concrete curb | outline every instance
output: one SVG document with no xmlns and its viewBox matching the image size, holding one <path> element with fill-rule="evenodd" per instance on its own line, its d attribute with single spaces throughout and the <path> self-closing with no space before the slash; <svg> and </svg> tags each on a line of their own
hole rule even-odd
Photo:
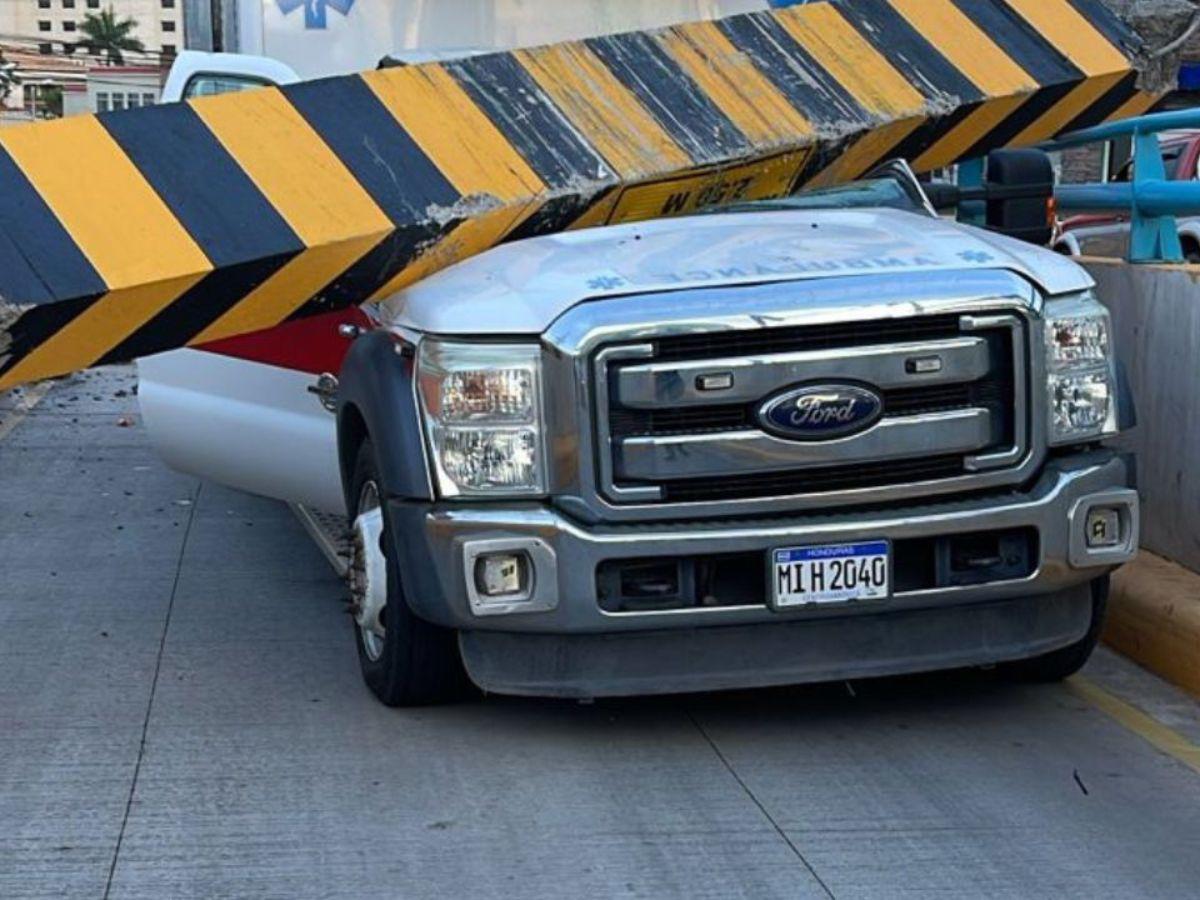
<svg viewBox="0 0 1200 900">
<path fill-rule="evenodd" d="M 1200 696 L 1200 576 L 1186 568 L 1142 549 L 1137 559 L 1114 574 L 1107 624 L 1103 636 L 1104 641 L 1125 656 L 1195 695 Z"/>
</svg>

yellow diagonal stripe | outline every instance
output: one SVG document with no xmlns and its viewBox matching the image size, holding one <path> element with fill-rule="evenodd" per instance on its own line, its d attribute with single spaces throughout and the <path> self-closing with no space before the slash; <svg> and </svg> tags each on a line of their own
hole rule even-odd
<svg viewBox="0 0 1200 900">
<path fill-rule="evenodd" d="M 838 10 L 827 2 L 784 9 L 777 13 L 778 20 L 795 40 L 870 113 L 882 116 L 902 116 L 920 113 L 925 107 L 924 98 L 895 67 L 860 35 Z"/>
<path fill-rule="evenodd" d="M 16 365 L 0 377 L 0 391 L 11 385 L 48 377 L 93 365 L 114 347 L 148 321 L 203 277 L 203 272 L 165 280 L 135 284 L 109 292 L 88 307 L 46 341 L 35 348 Z"/>
<path fill-rule="evenodd" d="M 1125 77 L 1126 71 L 1118 71 L 1105 75 L 1095 76 L 1077 85 L 1062 99 L 1013 138 L 1011 144 L 1015 146 L 1034 144 L 1047 140 L 1057 134 Z"/>
<path fill-rule="evenodd" d="M 911 163 L 915 171 L 922 172 L 946 166 L 958 160 L 980 140 L 1004 121 L 1027 101 L 1028 94 L 1018 94 L 985 101 L 975 109 Z"/>
<path fill-rule="evenodd" d="M 374 235 L 314 247 L 292 259 L 187 343 L 194 345 L 268 328 L 278 324 L 348 269 L 378 242 Z"/>
<path fill-rule="evenodd" d="M 373 236 L 378 240 L 393 228 L 389 220 L 344 165 L 277 88 L 266 89 L 201 98 L 189 102 L 214 135 L 307 246 Z"/>
<path fill-rule="evenodd" d="M 576 129 L 622 178 L 634 178 L 659 171 L 665 165 L 684 167 L 690 164 L 690 159 L 653 118 L 631 92 L 621 84 L 583 43 L 570 43 L 514 51 L 513 56 Z"/>
<path fill-rule="evenodd" d="M 394 293 L 439 270 L 494 246 L 535 208 L 537 204 L 531 204 L 527 207 L 506 206 L 473 216 L 459 224 L 444 237 L 425 250 L 420 256 L 372 295 L 371 300 L 385 300 Z"/>
<path fill-rule="evenodd" d="M 848 148 L 837 154 L 836 158 L 822 170 L 806 182 L 807 187 L 820 187 L 855 179 L 865 174 L 868 167 L 883 158 L 889 150 L 898 144 L 925 121 L 922 117 L 912 117 L 877 126 L 869 130 Z"/>
<path fill-rule="evenodd" d="M 981 90 L 991 96 L 1032 91 L 1038 87 L 1036 81 L 1014 61 L 950 0 L 889 0 L 892 6 L 927 40 L 965 76 Z"/>
<path fill-rule="evenodd" d="M 1116 121 L 1137 116 L 1146 112 L 1161 98 L 1161 94 L 1139 91 L 1107 117 L 1106 121 Z"/>
<path fill-rule="evenodd" d="M 786 140 L 795 141 L 813 133 L 812 125 L 712 22 L 698 22 L 663 30 L 656 35 L 659 42 L 716 106 L 749 138 L 768 147 Z"/>
<path fill-rule="evenodd" d="M 378 70 L 362 75 L 365 82 L 410 136 L 462 195 L 487 194 L 504 201 L 530 196 L 543 190 L 546 186 L 489 119 L 440 65 L 428 65 Z"/>
<path fill-rule="evenodd" d="M 1082 15 L 1069 2 L 1049 2 L 1045 0 L 1003 0 L 1016 11 L 1078 68 L 1089 76 L 1106 74 L 1116 71 L 1125 72 L 1129 71 L 1129 60 L 1114 46 Z"/>
<path fill-rule="evenodd" d="M 201 274 L 213 268 L 203 252 L 96 118 L 89 116 L 77 116 L 31 126 L 0 130 L 0 141 L 110 289 L 142 285 L 182 274 Z"/>
</svg>

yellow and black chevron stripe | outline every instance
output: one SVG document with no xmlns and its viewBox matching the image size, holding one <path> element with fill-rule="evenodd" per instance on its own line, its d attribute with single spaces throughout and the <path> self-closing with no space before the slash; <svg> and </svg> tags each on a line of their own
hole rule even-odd
<svg viewBox="0 0 1200 900">
<path fill-rule="evenodd" d="M 287 319 L 385 296 L 431 272 L 504 241 L 570 228 L 684 213 L 707 205 L 788 194 L 799 186 L 855 178 L 889 157 L 904 156 L 926 170 L 1003 145 L 1035 143 L 1064 130 L 1141 112 L 1156 98 L 1137 90 L 1133 35 L 1096 0 L 835 0 L 780 10 L 470 58 L 12 128 L 0 132 L 0 387 L 269 327 Z"/>
</svg>

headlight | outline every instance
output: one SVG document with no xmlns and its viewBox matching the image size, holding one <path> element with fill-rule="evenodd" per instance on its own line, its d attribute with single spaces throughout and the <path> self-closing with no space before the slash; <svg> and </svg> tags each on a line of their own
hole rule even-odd
<svg viewBox="0 0 1200 900">
<path fill-rule="evenodd" d="M 539 495 L 545 492 L 541 391 L 540 350 L 534 345 L 463 344 L 426 340 L 420 344 L 418 379 L 426 431 L 431 446 L 439 490 L 443 496 Z"/>
<path fill-rule="evenodd" d="M 1073 443 L 1117 433 L 1114 366 L 1110 337 L 1111 331 L 1109 314 L 1090 292 L 1072 298 L 1049 301 L 1045 308 L 1046 357 L 1048 378 L 1049 441 L 1052 445 Z"/>
</svg>

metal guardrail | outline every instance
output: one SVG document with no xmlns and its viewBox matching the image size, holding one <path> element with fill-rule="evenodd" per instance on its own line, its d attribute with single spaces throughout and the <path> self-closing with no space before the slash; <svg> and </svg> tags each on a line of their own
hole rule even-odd
<svg viewBox="0 0 1200 900">
<path fill-rule="evenodd" d="M 1200 214 L 1200 182 L 1170 180 L 1167 176 L 1157 135 L 1161 132 L 1176 129 L 1200 129 L 1200 108 L 1151 114 L 1104 124 L 1074 132 L 1042 145 L 1042 150 L 1055 151 L 1128 136 L 1132 138 L 1134 164 L 1130 182 L 1059 185 L 1054 189 L 1058 210 L 1073 212 L 1115 212 L 1130 215 L 1130 238 L 1128 260 L 1132 262 L 1180 262 L 1184 260 L 1175 216 Z"/>
</svg>

